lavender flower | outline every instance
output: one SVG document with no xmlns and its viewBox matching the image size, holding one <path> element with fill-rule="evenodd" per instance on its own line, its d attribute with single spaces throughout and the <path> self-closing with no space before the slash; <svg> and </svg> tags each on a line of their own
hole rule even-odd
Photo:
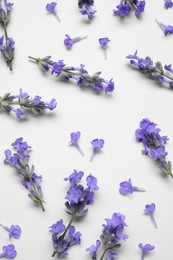
<svg viewBox="0 0 173 260">
<path fill-rule="evenodd" d="M 74 172 L 68 177 L 63 180 L 69 181 L 70 185 L 65 198 L 67 200 L 65 203 L 66 211 L 71 217 L 69 224 L 65 226 L 62 219 L 58 221 L 50 227 L 50 231 L 52 234 L 52 238 L 54 249 L 52 256 L 54 257 L 55 255 L 59 258 L 68 255 L 68 249 L 72 246 L 76 244 L 81 244 L 81 235 L 80 231 L 76 232 L 75 227 L 71 223 L 76 219 L 81 218 L 87 214 L 88 210 L 87 206 L 94 203 L 94 191 L 97 191 L 99 189 L 97 185 L 97 179 L 91 175 L 87 176 L 86 181 L 87 186 L 86 188 L 78 182 L 82 180 L 84 173 L 81 171 L 77 172 L 75 169 Z"/>
<path fill-rule="evenodd" d="M 46 8 L 47 12 L 51 13 L 56 17 L 59 22 L 61 22 L 60 18 L 56 10 L 56 7 L 57 3 L 55 2 L 50 2 L 52 3 L 48 3 L 46 6 Z"/>
<path fill-rule="evenodd" d="M 155 247 L 149 244 L 142 245 L 144 244 L 140 243 L 139 243 L 138 247 L 142 250 L 141 260 L 144 260 L 145 255 L 149 252 L 153 250 L 154 250 Z"/>
<path fill-rule="evenodd" d="M 16 225 L 11 225 L 11 227 L 7 227 L 6 225 L 0 224 L 0 226 L 4 228 L 5 230 L 9 232 L 9 236 L 10 240 L 13 236 L 13 238 L 18 239 L 19 238 L 21 234 L 21 230 L 20 226 Z"/>
<path fill-rule="evenodd" d="M 134 11 L 135 9 L 135 13 L 136 17 L 140 17 L 141 13 L 144 12 L 145 8 L 145 2 L 144 0 L 140 1 L 142 0 L 121 0 L 119 5 L 116 6 L 116 9 L 113 10 L 114 14 L 117 14 L 121 16 L 121 17 L 125 17 L 129 15 L 133 9 Z"/>
<path fill-rule="evenodd" d="M 137 56 L 137 50 L 134 55 L 129 55 L 125 58 L 130 59 L 130 63 L 135 66 L 141 71 L 147 75 L 148 75 L 154 78 L 160 82 L 161 83 L 168 84 L 171 89 L 173 88 L 173 75 L 172 77 L 173 71 L 171 65 L 166 65 L 165 64 L 164 69 L 162 65 L 159 61 L 154 64 L 150 57 L 147 56 L 146 58 L 141 58 Z"/>
<path fill-rule="evenodd" d="M 43 195 L 40 183 L 41 179 L 42 181 L 42 176 L 38 176 L 38 175 L 34 173 L 34 168 L 33 164 L 30 168 L 29 163 L 30 156 L 29 153 L 31 147 L 26 143 L 28 142 L 24 142 L 22 137 L 16 139 L 14 143 L 11 144 L 12 146 L 16 151 L 13 155 L 11 150 L 5 150 L 5 157 L 4 163 L 9 165 L 17 170 L 17 172 L 21 178 L 22 179 L 22 183 L 23 185 L 29 192 L 28 196 L 38 205 L 42 208 L 43 211 L 45 211 L 43 204 L 44 203 L 43 199 Z"/>
<path fill-rule="evenodd" d="M 79 37 L 72 38 L 67 34 L 65 34 L 66 38 L 64 40 L 64 44 L 67 48 L 71 48 L 73 45 L 75 43 L 79 41 L 87 38 L 87 36 L 81 37 L 77 36 Z"/>
<path fill-rule="evenodd" d="M 155 19 L 156 21 L 163 30 L 166 37 L 168 34 L 172 34 L 173 32 L 173 26 L 169 25 L 166 25 L 161 22 L 161 20 L 160 22 L 158 18 Z"/>
<path fill-rule="evenodd" d="M 105 59 L 107 59 L 107 55 L 106 51 L 108 42 L 112 41 L 107 37 L 103 37 L 105 38 L 99 38 L 99 42 L 101 46 L 104 51 Z"/>
<path fill-rule="evenodd" d="M 153 203 L 149 204 L 146 204 L 145 207 L 144 212 L 147 214 L 149 214 L 153 223 L 155 228 L 159 228 L 158 227 L 153 214 L 155 210 L 155 204 Z"/>
<path fill-rule="evenodd" d="M 135 186 L 133 186 L 130 177 L 128 181 L 121 182 L 120 185 L 119 192 L 123 195 L 132 194 L 134 190 L 135 191 L 140 191 L 144 192 L 145 190 L 145 189 Z"/>
<path fill-rule="evenodd" d="M 16 257 L 17 253 L 15 249 L 15 246 L 12 244 L 10 244 L 6 246 L 3 246 L 2 251 L 3 249 L 3 253 L 0 253 L 0 258 L 13 259 Z"/>
<path fill-rule="evenodd" d="M 121 240 L 125 240 L 129 237 L 125 234 L 123 234 L 124 228 L 126 225 L 125 220 L 125 216 L 120 213 L 114 213 L 111 219 L 105 219 L 107 223 L 102 225 L 103 226 L 103 230 L 99 240 L 96 241 L 96 245 L 92 245 L 92 246 L 86 249 L 92 257 L 93 260 L 97 259 L 98 250 L 102 245 L 103 249 L 103 253 L 101 257 L 100 256 L 100 260 L 104 259 L 104 256 L 106 257 L 105 259 L 115 259 L 118 254 L 117 250 L 121 245 L 119 241 Z"/>
<path fill-rule="evenodd" d="M 162 171 L 165 174 L 170 175 L 173 179 L 173 176 L 171 168 L 171 162 L 167 161 L 166 160 L 167 153 L 165 150 L 165 145 L 167 142 L 167 140 L 169 140 L 167 136 L 160 136 L 159 132 L 161 131 L 160 129 L 156 127 L 157 125 L 146 118 L 146 119 L 143 119 L 140 123 L 140 128 L 136 130 L 135 134 L 136 136 L 136 140 L 139 142 L 143 143 L 145 149 L 141 151 L 146 155 L 150 155 L 154 161 L 160 162 L 159 163 L 159 167 Z"/>
<path fill-rule="evenodd" d="M 103 148 L 104 144 L 104 140 L 102 139 L 95 139 L 91 141 L 91 145 L 93 146 L 93 151 L 90 158 L 90 161 L 91 163 L 97 151 Z"/>
<path fill-rule="evenodd" d="M 93 15 L 98 11 L 94 10 L 93 11 L 92 5 L 94 4 L 94 0 L 78 0 L 78 6 L 83 9 L 79 12 L 83 15 L 87 15 L 89 20 L 92 20 L 93 19 Z"/>
<path fill-rule="evenodd" d="M 54 62 L 50 60 L 51 56 L 47 56 L 41 59 L 39 58 L 34 58 L 30 56 L 28 57 L 46 71 L 50 70 L 52 74 L 56 73 L 56 76 L 60 76 L 66 80 L 72 79 L 75 80 L 78 86 L 92 87 L 92 89 L 96 92 L 106 91 L 105 92 L 105 93 L 114 91 L 114 83 L 112 80 L 108 81 L 100 77 L 101 72 L 97 72 L 90 76 L 86 70 L 83 68 L 86 67 L 82 64 L 78 67 L 69 66 L 65 65 L 63 61 L 59 60 L 58 62 Z"/>
<path fill-rule="evenodd" d="M 168 10 L 168 8 L 172 8 L 173 6 L 173 1 L 171 0 L 165 0 L 165 6 Z"/>
<path fill-rule="evenodd" d="M 25 91 L 24 93 L 22 89 L 20 89 L 18 95 L 11 95 L 10 93 L 6 93 L 3 97 L 0 97 L 0 110 L 1 108 L 4 109 L 6 112 L 11 113 L 9 112 L 14 112 L 17 118 L 20 119 L 24 116 L 30 114 L 38 115 L 39 114 L 43 111 L 47 109 L 49 110 L 53 110 L 56 108 L 57 104 L 56 100 L 54 98 L 49 102 L 45 102 L 41 100 L 41 97 L 36 95 L 34 98 L 30 98 L 30 97 Z M 17 105 L 17 109 L 16 107 Z"/>
<path fill-rule="evenodd" d="M 70 134 L 71 138 L 70 143 L 71 144 L 75 145 L 82 156 L 84 156 L 84 153 L 81 148 L 78 142 L 78 138 L 79 139 L 81 134 L 80 131 L 75 132 L 77 133 L 73 132 Z"/>
</svg>

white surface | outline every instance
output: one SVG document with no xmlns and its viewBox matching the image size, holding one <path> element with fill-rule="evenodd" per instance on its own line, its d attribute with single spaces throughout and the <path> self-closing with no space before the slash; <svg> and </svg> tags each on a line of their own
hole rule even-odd
<svg viewBox="0 0 173 260">
<path fill-rule="evenodd" d="M 77 245 L 70 249 L 68 259 L 91 259 L 84 250 L 99 238 L 105 218 L 110 218 L 115 211 L 126 215 L 126 222 L 128 226 L 124 231 L 129 235 L 129 239 L 120 247 L 118 259 L 127 260 L 140 260 L 139 242 L 152 244 L 156 249 L 145 258 L 155 260 L 172 260 L 172 250 L 173 180 L 161 176 L 160 171 L 151 158 L 141 154 L 142 145 L 135 142 L 134 133 L 141 119 L 146 117 L 158 124 L 162 130 L 161 134 L 169 136 L 170 140 L 166 146 L 169 161 L 173 159 L 173 124 L 170 115 L 173 108 L 173 92 L 169 89 L 160 87 L 156 82 L 129 67 L 129 61 L 125 59 L 125 55 L 132 54 L 137 49 L 141 57 L 150 56 L 155 61 L 159 60 L 165 64 L 173 63 L 172 54 L 172 48 L 173 36 L 164 37 L 163 32 L 154 20 L 157 16 L 164 24 L 173 24 L 172 16 L 173 10 L 164 9 L 164 1 L 147 1 L 146 10 L 139 21 L 134 14 L 123 20 L 113 15 L 112 11 L 119 2 L 113 0 L 107 1 L 103 0 L 95 1 L 95 8 L 97 12 L 93 21 L 89 23 L 86 17 L 81 15 L 76 1 L 63 0 L 57 3 L 58 10 L 62 23 L 58 22 L 53 16 L 46 13 L 45 8 L 47 0 L 27 1 L 16 0 L 8 29 L 10 36 L 14 37 L 16 44 L 15 60 L 13 64 L 14 70 L 10 73 L 4 61 L 0 58 L 0 95 L 9 92 L 16 94 L 21 87 L 32 96 L 39 94 L 46 102 L 55 97 L 58 102 L 58 108 L 53 112 L 48 112 L 43 116 L 32 118 L 19 122 L 12 114 L 0 113 L 1 122 L 0 151 L 1 170 L 0 179 L 1 186 L 0 195 L 1 221 L 7 225 L 18 224 L 22 226 L 22 237 L 18 240 L 9 240 L 5 231 L 0 229 L 0 247 L 6 244 L 14 243 L 18 252 L 17 260 L 41 259 L 45 260 L 52 259 L 51 255 L 53 251 L 51 237 L 47 228 L 61 218 L 68 224 L 69 216 L 65 213 L 64 200 L 68 186 L 62 179 L 69 175 L 75 169 L 84 171 L 86 177 L 90 172 L 98 178 L 100 188 L 95 198 L 95 204 L 89 207 L 89 214 L 80 222 L 75 224 L 76 228 L 82 232 L 83 236 L 81 246 Z M 86 64 L 86 69 L 91 73 L 101 70 L 104 78 L 108 80 L 113 77 L 116 85 L 116 91 L 109 95 L 96 95 L 90 90 L 82 90 L 72 82 L 66 84 L 48 74 L 44 75 L 41 70 L 27 59 L 28 55 L 39 57 L 51 55 L 53 60 L 64 59 L 65 64 L 77 66 L 81 63 Z M 43 176 L 42 187 L 46 203 L 46 213 L 34 207 L 32 202 L 27 196 L 27 191 L 21 184 L 13 169 L 3 164 L 5 149 L 10 148 L 11 143 L 21 135 L 32 147 L 31 161 L 35 166 L 36 173 Z M 131 177 L 134 185 L 146 188 L 147 192 L 143 193 L 134 193 L 130 196 L 122 197 L 118 191 L 119 183 Z M 105 146 L 101 153 L 95 156 L 93 163 L 89 163 L 89 158 L 92 151 L 90 141 L 95 138 L 105 138 Z M 75 148 L 68 146 L 70 132 L 81 130 L 80 144 L 85 153 L 85 157 L 81 156 Z M 63 44 L 63 40 L 66 33 L 72 36 L 80 36 L 87 35 L 88 38 L 74 45 L 71 51 L 67 50 Z M 143 214 L 145 203 L 156 203 L 155 217 L 159 227 L 155 230 L 149 217 Z M 111 39 L 107 53 L 108 60 L 104 60 L 104 55 L 98 44 L 98 38 L 107 36 Z"/>
</svg>

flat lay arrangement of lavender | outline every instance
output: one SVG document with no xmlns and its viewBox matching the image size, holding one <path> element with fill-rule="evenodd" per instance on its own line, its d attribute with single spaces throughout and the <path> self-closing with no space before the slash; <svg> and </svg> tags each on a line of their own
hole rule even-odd
<svg viewBox="0 0 173 260">
<path fill-rule="evenodd" d="M 171 224 L 172 205 L 169 200 L 172 194 L 172 140 L 173 130 L 169 111 L 171 111 L 173 83 L 173 62 L 171 58 L 170 43 L 173 32 L 173 24 L 163 17 L 167 12 L 170 16 L 173 9 L 173 0 L 160 0 L 156 4 L 156 11 L 149 10 L 150 3 L 146 0 L 114 0 L 110 3 L 101 3 L 96 0 L 78 0 L 74 3 L 58 1 L 41 1 L 22 4 L 17 0 L 13 3 L 6 0 L 0 0 L 0 73 L 1 77 L 0 96 L 1 136 L 0 142 L 1 158 L 0 184 L 2 183 L 0 202 L 2 212 L 0 224 L 0 259 L 83 259 L 101 260 L 152 259 L 162 260 L 165 255 L 167 260 L 171 255 L 171 226 L 168 242 L 160 241 Z M 155 29 L 150 40 L 149 33 L 142 30 L 149 21 Z M 26 16 L 27 24 L 14 17 L 20 8 L 20 15 Z M 158 40 L 157 51 L 151 49 Z M 3 67 L 4 60 L 10 70 Z M 27 12 L 28 5 L 33 12 Z M 71 18 L 77 19 L 72 23 Z M 109 32 L 110 21 L 112 26 Z"/>
</svg>

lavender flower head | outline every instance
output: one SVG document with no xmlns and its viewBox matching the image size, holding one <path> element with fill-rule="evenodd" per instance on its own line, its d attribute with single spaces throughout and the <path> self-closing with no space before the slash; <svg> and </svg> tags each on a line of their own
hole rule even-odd
<svg viewBox="0 0 173 260">
<path fill-rule="evenodd" d="M 93 10 L 92 5 L 94 4 L 94 0 L 78 0 L 78 5 L 81 9 L 82 8 L 80 12 L 82 15 L 87 15 L 89 20 L 92 20 L 93 18 L 93 16 L 96 12 L 96 10 Z"/>
<path fill-rule="evenodd" d="M 9 236 L 10 240 L 12 237 L 16 239 L 20 238 L 21 233 L 21 229 L 19 225 L 11 225 L 11 227 L 7 227 L 6 225 L 0 224 L 0 226 L 4 228 L 5 230 L 9 232 Z"/>
<path fill-rule="evenodd" d="M 90 158 L 90 162 L 92 162 L 95 155 L 97 151 L 98 151 L 103 148 L 105 141 L 102 139 L 95 139 L 91 141 L 91 145 L 93 146 L 93 151 Z"/>
<path fill-rule="evenodd" d="M 128 181 L 125 181 L 120 183 L 120 187 L 119 190 L 120 194 L 125 195 L 134 193 L 132 192 L 134 191 L 140 191 L 144 192 L 145 190 L 145 189 L 135 186 L 133 186 L 130 177 Z"/>
<path fill-rule="evenodd" d="M 87 38 L 87 36 L 81 37 L 78 36 L 78 37 L 71 38 L 68 34 L 65 34 L 66 38 L 64 40 L 64 44 L 67 48 L 71 48 L 73 45 L 75 43 L 79 41 Z"/>
<path fill-rule="evenodd" d="M 153 214 L 155 210 L 155 204 L 153 203 L 149 204 L 146 204 L 145 207 L 144 211 L 145 213 L 150 215 L 152 221 L 155 228 L 158 228 L 158 226 L 155 219 Z"/>
<path fill-rule="evenodd" d="M 149 252 L 153 250 L 154 250 L 155 247 L 149 244 L 142 245 L 144 244 L 140 243 L 139 243 L 138 247 L 142 250 L 141 260 L 144 260 L 145 255 Z"/>
<path fill-rule="evenodd" d="M 47 12 L 51 13 L 56 17 L 59 22 L 61 22 L 60 18 L 56 10 L 56 7 L 57 3 L 55 2 L 50 2 L 52 3 L 48 3 L 46 6 L 46 8 Z"/>
<path fill-rule="evenodd" d="M 101 46 L 101 47 L 104 51 L 105 59 L 107 59 L 107 52 L 106 51 L 108 43 L 108 42 L 112 41 L 107 37 L 103 37 L 105 38 L 99 38 L 99 42 Z"/>
<path fill-rule="evenodd" d="M 125 240 L 129 237 L 127 235 L 122 232 L 124 232 L 124 228 L 126 225 L 125 220 L 125 216 L 120 213 L 114 213 L 111 219 L 105 219 L 107 223 L 102 225 L 103 227 L 102 233 L 99 240 L 96 241 L 96 245 L 92 245 L 92 246 L 86 249 L 92 257 L 93 260 L 99 259 L 98 258 L 98 251 L 101 245 L 103 249 L 103 253 L 100 258 L 101 259 L 105 258 L 103 257 L 105 256 L 107 260 L 115 259 L 118 254 L 118 253 L 117 249 L 121 246 L 120 241 L 121 240 Z"/>
<path fill-rule="evenodd" d="M 145 2 L 144 0 L 140 1 L 142 0 L 121 0 L 119 5 L 116 6 L 116 9 L 113 10 L 114 14 L 117 14 L 121 16 L 121 17 L 125 17 L 129 15 L 133 9 L 134 11 L 135 9 L 135 13 L 136 17 L 140 17 L 141 13 L 143 13 L 145 9 Z"/>
<path fill-rule="evenodd" d="M 80 131 L 75 132 L 77 133 L 73 132 L 70 134 L 71 138 L 70 143 L 71 144 L 75 145 L 82 156 L 84 156 L 84 153 L 80 146 L 78 142 L 79 139 L 81 134 Z"/>
<path fill-rule="evenodd" d="M 56 76 L 61 76 L 64 80 L 68 80 L 71 79 L 75 80 L 78 86 L 91 87 L 96 92 L 106 91 L 104 93 L 113 92 L 114 88 L 114 83 L 112 79 L 108 81 L 100 77 L 101 72 L 99 71 L 90 76 L 87 71 L 83 68 L 86 66 L 82 64 L 78 67 L 68 66 L 64 64 L 63 60 L 59 60 L 58 62 L 54 62 L 50 60 L 51 56 L 46 56 L 46 58 L 42 58 L 42 59 L 29 56 L 30 59 L 37 64 L 43 69 L 46 71 L 50 70 L 52 74 L 56 74 Z"/>
<path fill-rule="evenodd" d="M 166 160 L 167 153 L 165 150 L 165 144 L 167 143 L 168 137 L 166 136 L 162 136 L 158 133 L 161 131 L 158 127 L 157 129 L 157 124 L 151 122 L 148 118 L 144 119 L 140 122 L 140 128 L 136 130 L 135 134 L 136 136 L 136 140 L 144 145 L 144 150 L 141 151 L 146 155 L 150 155 L 155 162 L 156 160 L 159 164 L 159 167 L 162 171 L 165 174 L 169 175 L 173 178 L 171 167 L 171 162 L 167 161 Z"/>
<path fill-rule="evenodd" d="M 17 253 L 15 249 L 15 246 L 12 244 L 10 244 L 6 246 L 3 246 L 2 251 L 3 249 L 3 253 L 0 253 L 0 258 L 13 259 L 16 257 Z"/>
<path fill-rule="evenodd" d="M 156 21 L 163 30 L 166 37 L 168 34 L 172 34 L 173 32 L 173 26 L 169 25 L 166 25 L 161 22 L 158 18 L 155 19 Z"/>
<path fill-rule="evenodd" d="M 173 6 L 173 1 L 171 0 L 165 0 L 165 6 L 168 10 L 168 8 L 172 8 Z"/>
</svg>

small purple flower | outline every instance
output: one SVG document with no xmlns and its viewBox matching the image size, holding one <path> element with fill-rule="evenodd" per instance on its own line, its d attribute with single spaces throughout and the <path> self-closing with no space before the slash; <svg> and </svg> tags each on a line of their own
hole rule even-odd
<svg viewBox="0 0 173 260">
<path fill-rule="evenodd" d="M 155 19 L 156 21 L 163 30 L 166 37 L 168 34 L 172 34 L 173 32 L 173 26 L 169 25 L 166 25 L 161 22 L 161 20 L 160 22 L 158 18 Z"/>
<path fill-rule="evenodd" d="M 70 134 L 71 138 L 70 143 L 71 144 L 75 145 L 82 156 L 84 156 L 84 153 L 81 148 L 78 142 L 78 138 L 79 139 L 81 134 L 80 131 L 75 132 L 77 133 L 73 132 Z"/>
<path fill-rule="evenodd" d="M 92 259 L 97 259 L 97 252 L 101 244 L 101 241 L 100 240 L 96 240 L 96 245 L 92 245 L 92 246 L 86 249 L 86 251 L 90 252 L 89 253 L 92 257 Z"/>
<path fill-rule="evenodd" d="M 3 258 L 10 259 L 14 259 L 16 257 L 17 253 L 15 249 L 15 246 L 12 244 L 10 244 L 6 246 L 3 246 L 2 251 L 3 249 L 3 253 L 0 254 L 0 258 L 5 257 Z"/>
<path fill-rule="evenodd" d="M 168 8 L 172 8 L 173 6 L 173 1 L 171 0 L 165 0 L 165 7 Z"/>
<path fill-rule="evenodd" d="M 90 174 L 86 179 L 88 188 L 89 188 L 94 191 L 94 190 L 98 190 L 99 188 L 97 185 L 97 179 L 93 176 Z"/>
<path fill-rule="evenodd" d="M 106 51 L 108 42 L 112 41 L 107 37 L 103 37 L 105 38 L 99 38 L 99 42 L 101 46 L 104 51 L 105 57 L 105 59 L 107 59 L 107 55 Z"/>
<path fill-rule="evenodd" d="M 73 203 L 77 204 L 80 198 L 81 198 L 82 192 L 80 188 L 73 186 L 71 186 L 67 193 L 67 196 L 65 198 L 72 203 Z"/>
<path fill-rule="evenodd" d="M 62 70 L 65 65 L 63 61 L 64 60 L 59 60 L 58 62 L 54 62 L 53 65 L 51 74 L 55 73 L 56 74 L 60 74 Z"/>
<path fill-rule="evenodd" d="M 53 98 L 48 104 L 48 109 L 50 110 L 54 110 L 57 106 L 57 101 Z"/>
<path fill-rule="evenodd" d="M 79 41 L 87 38 L 87 36 L 82 37 L 78 36 L 78 37 L 71 38 L 70 35 L 66 34 L 65 33 L 66 38 L 64 40 L 64 44 L 67 48 L 71 48 L 73 45 L 75 43 Z"/>
<path fill-rule="evenodd" d="M 122 17 L 128 16 L 130 14 L 130 10 L 129 5 L 127 5 L 125 1 L 121 1 L 123 2 L 119 5 L 115 7 L 118 8 L 113 10 L 114 14 L 118 14 Z"/>
<path fill-rule="evenodd" d="M 144 212 L 147 214 L 149 214 L 153 223 L 155 228 L 157 228 L 158 227 L 153 214 L 155 210 L 155 204 L 153 203 L 149 204 L 146 204 L 145 207 Z"/>
<path fill-rule="evenodd" d="M 140 243 L 139 242 L 138 246 L 142 251 L 141 260 L 144 260 L 145 255 L 149 252 L 153 250 L 154 250 L 155 247 L 149 244 L 142 245 L 144 244 Z"/>
<path fill-rule="evenodd" d="M 135 12 L 135 14 L 138 18 L 140 16 L 143 11 L 144 13 L 145 5 L 145 1 L 138 1 L 136 6 L 137 8 Z"/>
<path fill-rule="evenodd" d="M 103 148 L 104 144 L 105 141 L 102 139 L 94 139 L 91 143 L 93 147 L 93 151 L 90 158 L 90 161 L 91 163 L 94 157 L 96 152 L 101 149 Z"/>
<path fill-rule="evenodd" d="M 93 19 L 93 15 L 98 11 L 94 10 L 93 10 L 92 6 L 88 6 L 84 5 L 82 6 L 82 10 L 79 12 L 83 15 L 87 15 L 89 20 L 92 20 Z"/>
<path fill-rule="evenodd" d="M 61 220 L 56 222 L 56 223 L 49 227 L 50 229 L 50 231 L 48 232 L 50 232 L 57 235 L 58 234 L 63 233 L 65 230 L 65 224 L 64 226 L 63 221 L 61 218 Z"/>
<path fill-rule="evenodd" d="M 59 22 L 61 22 L 60 18 L 55 8 L 56 8 L 57 3 L 55 2 L 50 2 L 52 3 L 48 3 L 46 6 L 46 10 L 50 13 L 51 13 L 56 17 Z"/>
<path fill-rule="evenodd" d="M 18 239 L 19 238 L 21 234 L 21 230 L 20 226 L 16 225 L 11 225 L 11 227 L 8 227 L 4 225 L 0 224 L 0 226 L 4 228 L 5 230 L 9 232 L 9 236 L 10 240 L 12 237 L 16 239 Z"/>
<path fill-rule="evenodd" d="M 113 10 L 114 14 L 117 14 L 121 16 L 121 17 L 125 17 L 129 15 L 132 10 L 135 10 L 135 14 L 137 18 L 138 17 L 140 16 L 143 11 L 144 13 L 145 6 L 145 2 L 144 0 L 140 1 L 142 0 L 122 0 L 118 6 L 115 7 L 117 8 Z"/>
<path fill-rule="evenodd" d="M 132 185 L 132 184 L 130 177 L 128 181 L 121 182 L 120 185 L 119 192 L 123 195 L 132 194 L 134 190 L 135 191 L 140 191 L 144 192 L 145 190 L 145 189 L 137 187 Z"/>
<path fill-rule="evenodd" d="M 78 173 L 75 169 L 74 171 L 71 175 L 70 173 L 70 176 L 63 179 L 66 181 L 68 181 L 69 179 L 70 184 L 74 186 L 74 185 L 78 185 L 77 184 L 82 178 L 84 174 L 82 171 L 78 171 Z"/>
</svg>

